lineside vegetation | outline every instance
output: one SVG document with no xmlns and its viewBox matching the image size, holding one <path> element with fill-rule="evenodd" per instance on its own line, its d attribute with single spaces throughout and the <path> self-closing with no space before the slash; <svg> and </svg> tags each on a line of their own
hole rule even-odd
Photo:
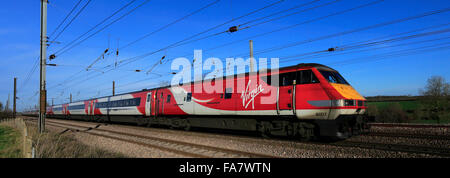
<svg viewBox="0 0 450 178">
<path fill-rule="evenodd" d="M 445 124 L 450 123 L 450 84 L 446 82 L 444 78 L 440 76 L 434 76 L 428 79 L 427 84 L 424 89 L 419 90 L 420 96 L 387 96 L 367 97 L 368 101 L 369 101 L 367 113 L 372 120 L 376 122 L 411 123 L 430 123 Z"/>
</svg>

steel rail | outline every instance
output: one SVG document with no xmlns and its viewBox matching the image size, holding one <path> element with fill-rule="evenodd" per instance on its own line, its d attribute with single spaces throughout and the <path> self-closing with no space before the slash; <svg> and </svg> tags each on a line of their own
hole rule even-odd
<svg viewBox="0 0 450 178">
<path fill-rule="evenodd" d="M 122 132 L 103 129 L 97 127 L 97 128 L 90 127 L 72 124 L 50 121 L 47 120 L 47 122 L 54 124 L 66 125 L 67 126 L 83 128 L 88 130 L 84 133 L 93 133 L 91 132 L 87 132 L 87 131 L 94 130 L 98 131 L 107 132 L 119 135 L 123 135 L 131 137 L 136 137 L 138 138 L 152 140 L 165 143 L 173 144 L 195 148 L 199 148 L 205 150 L 212 151 L 216 151 L 222 152 L 228 154 L 253 158 L 266 158 L 275 157 L 273 156 L 264 154 L 254 153 L 236 150 L 229 149 L 210 146 L 198 144 L 189 143 L 187 142 L 174 140 L 155 137 L 151 136 L 147 136 L 141 135 Z M 204 157 L 206 156 L 201 156 Z"/>
</svg>

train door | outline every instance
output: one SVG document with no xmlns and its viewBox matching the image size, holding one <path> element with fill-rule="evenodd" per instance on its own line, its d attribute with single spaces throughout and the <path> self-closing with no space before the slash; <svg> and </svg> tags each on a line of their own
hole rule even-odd
<svg viewBox="0 0 450 178">
<path fill-rule="evenodd" d="M 67 119 L 67 112 L 68 114 L 67 109 L 67 105 L 63 105 L 62 108 L 62 112 L 65 119 Z"/>
<path fill-rule="evenodd" d="M 156 90 L 154 96 L 154 102 L 152 104 L 153 108 L 151 109 L 152 111 L 152 115 L 155 116 L 155 119 L 158 115 L 159 98 L 158 94 L 159 94 L 158 90 Z"/>
<path fill-rule="evenodd" d="M 163 115 L 164 113 L 163 114 L 164 108 L 164 95 L 162 91 L 160 94 L 160 98 L 159 96 L 158 101 L 159 106 L 158 108 L 159 112 L 158 113 L 159 115 Z"/>
<path fill-rule="evenodd" d="M 296 78 L 296 72 L 287 72 L 289 73 L 285 73 L 279 74 L 279 84 L 278 103 L 278 107 L 280 111 L 280 115 L 293 115 L 294 113 L 293 107 L 294 107 L 293 103 L 294 89 L 294 82 Z"/>
<path fill-rule="evenodd" d="M 151 114 L 151 109 L 152 103 L 151 105 L 152 101 L 152 92 L 148 92 L 150 93 L 147 93 L 147 98 L 145 106 L 145 110 L 146 116 L 150 116 Z"/>
<path fill-rule="evenodd" d="M 89 114 L 90 116 L 93 115 L 93 100 L 91 100 L 89 106 Z"/>
</svg>

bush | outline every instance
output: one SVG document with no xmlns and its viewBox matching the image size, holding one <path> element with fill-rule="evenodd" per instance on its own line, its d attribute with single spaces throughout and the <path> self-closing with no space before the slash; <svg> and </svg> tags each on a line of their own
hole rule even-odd
<svg viewBox="0 0 450 178">
<path fill-rule="evenodd" d="M 410 119 L 405 111 L 404 111 L 399 103 L 391 103 L 393 104 L 389 104 L 388 107 L 384 108 L 379 110 L 378 114 L 376 117 L 376 122 L 389 123 L 401 123 L 409 121 Z"/>
<path fill-rule="evenodd" d="M 367 109 L 366 110 L 366 114 L 371 122 L 374 121 L 375 121 L 379 114 L 379 110 L 377 106 L 375 105 L 368 105 Z"/>
</svg>

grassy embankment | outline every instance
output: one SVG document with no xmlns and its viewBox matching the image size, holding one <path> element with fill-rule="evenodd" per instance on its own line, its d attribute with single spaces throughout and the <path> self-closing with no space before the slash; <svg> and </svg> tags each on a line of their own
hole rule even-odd
<svg viewBox="0 0 450 178">
<path fill-rule="evenodd" d="M 20 132 L 16 130 L 13 128 L 1 125 L 0 126 L 0 158 L 18 158 L 22 157 L 22 149 L 21 151 L 22 145 L 21 136 Z"/>
<path fill-rule="evenodd" d="M 34 145 L 36 149 L 36 157 L 41 158 L 122 158 L 127 157 L 121 154 L 108 151 L 84 144 L 79 141 L 75 138 L 70 133 L 60 134 L 49 129 L 47 129 L 46 133 L 38 134 L 36 127 L 29 127 L 29 132 L 32 136 Z"/>
</svg>

